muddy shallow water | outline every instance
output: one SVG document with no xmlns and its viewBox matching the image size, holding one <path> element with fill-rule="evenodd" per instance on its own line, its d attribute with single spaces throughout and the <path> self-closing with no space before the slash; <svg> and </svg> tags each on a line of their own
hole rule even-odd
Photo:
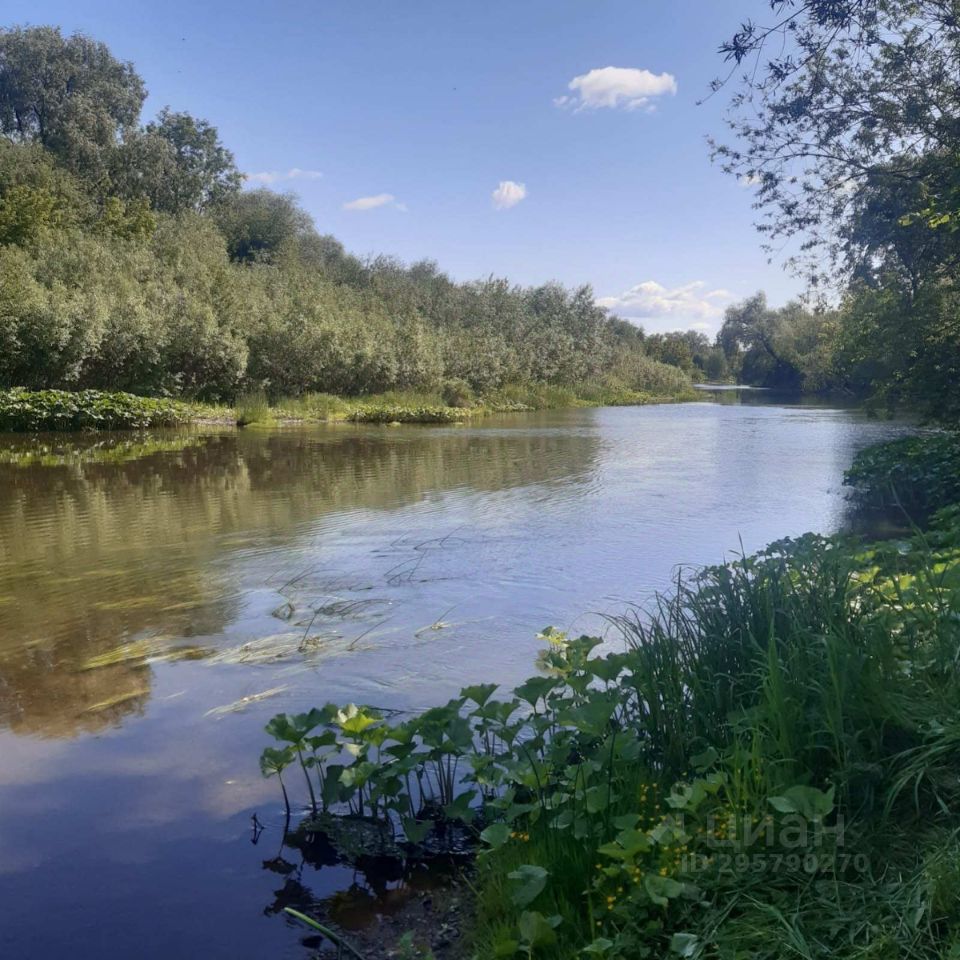
<svg viewBox="0 0 960 960">
<path fill-rule="evenodd" d="M 271 714 L 337 699 L 403 710 L 445 700 L 465 684 L 488 679 L 509 685 L 532 673 L 539 629 L 550 624 L 579 633 L 607 630 L 605 617 L 668 587 L 679 565 L 709 563 L 786 535 L 835 529 L 844 519 L 842 473 L 857 449 L 904 429 L 847 410 L 790 405 L 757 394 L 678 406 L 565 411 L 513 416 L 454 427 L 300 427 L 172 432 L 106 437 L 0 437 L 0 955 L 21 958 L 305 958 L 304 934 L 277 911 L 317 903 L 347 929 L 396 904 L 408 884 L 280 846 L 283 812 L 275 782 L 262 781 L 256 764 Z"/>
</svg>

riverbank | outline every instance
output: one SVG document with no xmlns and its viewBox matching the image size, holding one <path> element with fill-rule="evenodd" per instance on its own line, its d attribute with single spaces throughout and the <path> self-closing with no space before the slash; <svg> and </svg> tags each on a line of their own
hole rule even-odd
<svg viewBox="0 0 960 960">
<path fill-rule="evenodd" d="M 599 639 L 544 630 L 540 673 L 504 696 L 493 685 L 472 685 L 447 704 L 400 723 L 366 708 L 328 706 L 310 713 L 276 718 L 267 729 L 276 740 L 260 760 L 266 776 L 303 765 L 316 809 L 309 827 L 336 841 L 338 823 L 361 818 L 401 859 L 423 859 L 445 837 L 475 834 L 481 847 L 471 879 L 476 911 L 460 957 L 635 958 L 654 956 L 948 957 L 960 950 L 960 680 L 956 669 L 960 647 L 960 441 L 946 434 L 889 443 L 861 453 L 847 477 L 858 504 L 866 514 L 896 511 L 904 535 L 884 542 L 809 535 L 772 544 L 754 556 L 704 570 L 644 614 L 619 621 L 625 647 L 598 657 Z"/>
<path fill-rule="evenodd" d="M 464 387 L 442 392 L 391 391 L 387 393 L 351 398 L 315 393 L 272 401 L 264 394 L 242 395 L 233 406 L 193 403 L 166 398 L 149 398 L 121 392 L 44 390 L 40 391 L 13 390 L 0 391 L 0 431 L 23 432 L 142 429 L 197 424 L 216 424 L 240 426 L 322 422 L 445 424 L 493 414 L 582 407 L 623 406 L 681 402 L 698 399 L 692 389 L 680 389 L 669 395 L 657 395 L 614 384 L 590 384 L 567 387 L 546 384 L 508 385 L 477 398 Z"/>
</svg>

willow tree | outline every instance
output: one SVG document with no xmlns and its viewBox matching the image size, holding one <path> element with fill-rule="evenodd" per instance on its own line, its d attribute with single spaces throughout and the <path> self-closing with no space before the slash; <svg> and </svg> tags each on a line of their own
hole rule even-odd
<svg viewBox="0 0 960 960">
<path fill-rule="evenodd" d="M 95 177 L 103 173 L 108 155 L 127 132 L 136 129 L 146 93 L 142 80 L 131 64 L 116 59 L 105 44 L 79 33 L 66 37 L 54 26 L 0 29 L 0 133 L 15 143 L 37 143 L 57 157 L 60 162 L 74 171 Z"/>
</svg>

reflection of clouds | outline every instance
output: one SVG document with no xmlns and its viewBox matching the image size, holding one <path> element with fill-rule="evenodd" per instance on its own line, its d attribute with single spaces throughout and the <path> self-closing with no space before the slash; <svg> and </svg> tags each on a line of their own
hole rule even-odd
<svg viewBox="0 0 960 960">
<path fill-rule="evenodd" d="M 0 786 L 17 785 L 22 786 L 49 783 L 62 777 L 65 761 L 72 749 L 69 743 L 57 740 L 26 739 L 0 730 Z M 47 802 L 55 800 L 57 796 L 51 793 L 39 795 Z M 4 834 L 0 830 L 0 840 Z"/>
<path fill-rule="evenodd" d="M 213 720 L 196 720 L 210 692 L 200 686 L 191 701 L 173 700 L 186 708 L 178 723 L 150 723 L 137 738 L 123 733 L 114 737 L 71 741 L 27 738 L 0 732 L 0 787 L 5 789 L 3 820 L 13 822 L 19 813 L 60 815 L 76 808 L 76 793 L 84 793 L 83 782 L 102 785 L 116 800 L 104 813 L 99 829 L 114 833 L 161 828 L 199 818 L 224 820 L 255 805 L 274 802 L 280 797 L 276 782 L 262 779 L 255 763 L 264 740 L 262 725 L 267 715 L 285 707 L 268 705 L 253 719 L 243 716 L 228 735 L 231 749 L 225 749 L 223 725 Z M 254 727 L 238 737 L 237 726 Z"/>
</svg>

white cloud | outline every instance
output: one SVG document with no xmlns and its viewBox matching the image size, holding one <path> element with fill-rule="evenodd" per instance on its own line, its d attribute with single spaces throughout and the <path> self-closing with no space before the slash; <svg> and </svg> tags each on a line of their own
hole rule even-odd
<svg viewBox="0 0 960 960">
<path fill-rule="evenodd" d="M 276 182 L 298 180 L 317 180 L 323 177 L 322 171 L 302 169 L 295 167 L 285 171 L 264 171 L 245 175 L 245 179 L 249 182 L 270 186 Z"/>
<path fill-rule="evenodd" d="M 676 77 L 668 73 L 654 74 L 644 69 L 607 66 L 591 70 L 587 73 L 576 77 L 567 85 L 573 94 L 558 97 L 553 101 L 557 106 L 578 109 L 619 108 L 630 110 L 645 108 L 652 109 L 651 98 L 677 93 Z"/>
<path fill-rule="evenodd" d="M 361 197 L 343 204 L 343 209 L 350 211 L 365 211 L 386 206 L 391 206 L 400 211 L 406 212 L 407 208 L 405 204 L 398 202 L 392 194 L 386 193 L 383 193 L 371 196 Z"/>
<path fill-rule="evenodd" d="M 653 321 L 659 332 L 674 329 L 692 329 L 707 332 L 714 330 L 726 304 L 734 298 L 734 294 L 724 289 L 707 289 L 707 284 L 699 280 L 676 288 L 667 288 L 653 280 L 648 280 L 632 287 L 617 296 L 609 296 L 596 299 L 597 304 L 622 317 L 640 321 Z"/>
<path fill-rule="evenodd" d="M 508 209 L 520 203 L 527 195 L 525 184 L 515 182 L 511 180 L 500 181 L 498 186 L 491 194 L 494 207 L 499 210 Z"/>
</svg>

